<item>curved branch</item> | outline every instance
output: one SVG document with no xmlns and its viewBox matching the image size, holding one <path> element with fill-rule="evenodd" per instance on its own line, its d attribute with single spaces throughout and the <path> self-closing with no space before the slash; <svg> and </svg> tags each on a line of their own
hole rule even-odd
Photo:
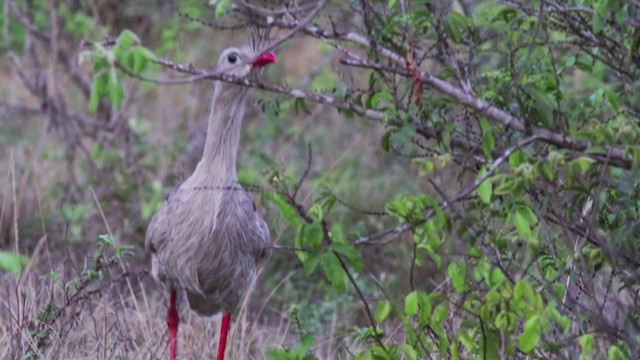
<svg viewBox="0 0 640 360">
<path fill-rule="evenodd" d="M 222 81 L 277 93 L 287 95 L 294 98 L 307 100 L 331 106 L 338 109 L 350 111 L 369 119 L 379 121 L 383 120 L 386 116 L 383 112 L 362 107 L 348 101 L 342 100 L 327 94 L 293 88 L 288 86 L 262 82 L 249 78 L 236 76 L 225 73 L 201 69 L 177 63 L 170 60 L 158 57 L 154 61 L 155 63 L 178 72 L 193 75 L 182 79 L 155 79 L 136 74 L 125 68 L 119 67 L 127 74 L 140 80 L 152 82 L 163 85 L 174 85 L 191 83 L 205 79 Z"/>
<path fill-rule="evenodd" d="M 594 146 L 591 142 L 578 140 L 560 132 L 556 132 L 543 128 L 524 125 L 525 121 L 489 104 L 482 100 L 422 70 L 420 79 L 422 82 L 462 105 L 474 110 L 487 117 L 514 130 L 538 137 L 540 140 L 558 147 L 580 152 L 586 151 Z M 593 153 L 587 155 L 600 163 L 628 169 L 632 167 L 632 159 L 630 155 L 626 154 L 626 150 L 620 147 L 604 146 L 608 153 Z M 341 63 L 351 66 L 373 69 L 390 72 L 408 77 L 411 76 L 407 70 L 368 62 L 351 58 L 341 59 Z"/>
</svg>

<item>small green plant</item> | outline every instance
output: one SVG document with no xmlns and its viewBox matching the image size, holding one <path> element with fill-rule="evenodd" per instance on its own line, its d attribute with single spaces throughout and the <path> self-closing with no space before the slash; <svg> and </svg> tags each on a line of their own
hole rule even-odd
<svg viewBox="0 0 640 360">
<path fill-rule="evenodd" d="M 113 44 L 97 42 L 93 44 L 93 49 L 80 54 L 80 64 L 90 59 L 93 65 L 93 80 L 89 105 L 90 110 L 95 111 L 103 98 L 108 99 L 115 109 L 119 109 L 125 96 L 122 84 L 124 73 L 131 75 L 143 74 L 148 69 L 150 62 L 155 59 L 155 55 L 148 49 L 142 46 L 139 38 L 132 31 L 124 30 L 115 40 Z"/>
<path fill-rule="evenodd" d="M 23 268 L 28 264 L 29 260 L 28 258 L 22 255 L 17 253 L 4 251 L 0 251 L 0 270 L 10 272 L 16 274 L 20 273 Z"/>
<path fill-rule="evenodd" d="M 318 360 L 310 351 L 315 343 L 314 337 L 310 335 L 304 327 L 302 319 L 300 319 L 298 309 L 295 305 L 290 308 L 289 314 L 294 326 L 295 331 L 300 336 L 299 343 L 294 348 L 288 349 L 268 349 L 265 354 L 270 360 Z"/>
</svg>

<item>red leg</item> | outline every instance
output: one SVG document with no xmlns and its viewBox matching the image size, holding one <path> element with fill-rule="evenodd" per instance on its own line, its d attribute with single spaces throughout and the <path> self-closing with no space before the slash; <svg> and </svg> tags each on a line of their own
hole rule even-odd
<svg viewBox="0 0 640 360">
<path fill-rule="evenodd" d="M 227 313 L 223 315 L 218 346 L 217 360 L 224 360 L 224 357 L 229 326 L 231 318 L 231 313 Z"/>
<path fill-rule="evenodd" d="M 177 337 L 179 321 L 179 317 L 178 312 L 176 306 L 176 292 L 175 288 L 172 288 L 170 294 L 170 300 L 169 307 L 167 311 L 167 323 L 169 331 L 170 358 L 172 360 L 176 360 L 177 354 L 178 343 L 177 342 Z"/>
</svg>

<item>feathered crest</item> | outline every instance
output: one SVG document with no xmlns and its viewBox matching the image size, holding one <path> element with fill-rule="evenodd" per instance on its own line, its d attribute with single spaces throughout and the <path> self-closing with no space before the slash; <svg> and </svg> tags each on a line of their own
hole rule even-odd
<svg viewBox="0 0 640 360">
<path fill-rule="evenodd" d="M 248 36 L 245 46 L 251 49 L 254 54 L 264 49 L 269 44 L 270 38 L 270 28 L 266 27 L 260 27 L 256 25 L 252 25 L 250 30 Z"/>
</svg>

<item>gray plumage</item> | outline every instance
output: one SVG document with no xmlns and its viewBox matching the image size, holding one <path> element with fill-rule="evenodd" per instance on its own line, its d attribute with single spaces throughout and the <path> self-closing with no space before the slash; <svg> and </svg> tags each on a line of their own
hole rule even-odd
<svg viewBox="0 0 640 360">
<path fill-rule="evenodd" d="M 207 316 L 221 312 L 230 313 L 238 306 L 254 282 L 258 266 L 269 256 L 272 244 L 268 228 L 258 212 L 250 195 L 245 192 L 237 181 L 236 164 L 241 125 L 245 110 L 247 88 L 216 81 L 203 156 L 192 175 L 174 190 L 154 216 L 147 230 L 145 248 L 151 254 L 152 262 L 151 274 L 156 280 L 185 291 L 190 307 L 199 314 Z M 256 76 L 259 69 L 249 64 L 241 65 L 254 57 L 258 42 L 253 41 L 247 45 L 225 50 L 220 57 L 217 70 L 240 76 Z"/>
</svg>

